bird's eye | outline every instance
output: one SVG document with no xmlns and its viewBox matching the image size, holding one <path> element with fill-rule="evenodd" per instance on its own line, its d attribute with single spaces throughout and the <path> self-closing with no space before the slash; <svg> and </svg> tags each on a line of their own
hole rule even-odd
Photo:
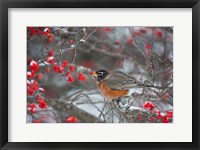
<svg viewBox="0 0 200 150">
<path fill-rule="evenodd" d="M 102 76 L 103 74 L 103 72 L 99 72 L 99 76 Z"/>
</svg>

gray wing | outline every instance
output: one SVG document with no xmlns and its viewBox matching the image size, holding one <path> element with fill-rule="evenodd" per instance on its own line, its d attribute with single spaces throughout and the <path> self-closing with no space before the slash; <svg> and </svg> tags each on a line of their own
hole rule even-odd
<svg viewBox="0 0 200 150">
<path fill-rule="evenodd" d="M 104 81 L 106 82 L 106 84 L 112 89 L 122 90 L 123 89 L 129 89 L 134 87 L 138 87 L 137 86 L 142 84 L 139 81 L 132 77 L 122 72 L 118 71 L 116 72 L 114 72 L 110 77 L 109 75 L 109 79 Z"/>
</svg>

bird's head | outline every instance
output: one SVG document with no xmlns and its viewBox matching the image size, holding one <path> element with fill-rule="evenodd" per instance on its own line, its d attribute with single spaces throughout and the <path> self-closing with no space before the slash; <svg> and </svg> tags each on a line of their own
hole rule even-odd
<svg viewBox="0 0 200 150">
<path fill-rule="evenodd" d="M 109 72 L 105 70 L 98 70 L 91 73 L 91 74 L 93 77 L 95 79 L 99 82 L 104 79 L 109 75 Z"/>
</svg>

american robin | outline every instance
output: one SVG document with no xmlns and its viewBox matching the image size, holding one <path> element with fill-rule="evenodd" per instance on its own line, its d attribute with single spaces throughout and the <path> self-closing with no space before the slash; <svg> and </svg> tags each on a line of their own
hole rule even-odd
<svg viewBox="0 0 200 150">
<path fill-rule="evenodd" d="M 111 100 L 119 100 L 119 98 L 126 96 L 130 94 L 129 91 L 131 88 L 138 87 L 156 87 L 151 85 L 146 85 L 142 83 L 136 79 L 120 71 L 111 72 L 109 73 L 108 71 L 104 70 L 99 70 L 91 73 L 91 74 L 95 80 L 96 78 L 98 88 L 99 90 L 106 99 Z"/>
</svg>

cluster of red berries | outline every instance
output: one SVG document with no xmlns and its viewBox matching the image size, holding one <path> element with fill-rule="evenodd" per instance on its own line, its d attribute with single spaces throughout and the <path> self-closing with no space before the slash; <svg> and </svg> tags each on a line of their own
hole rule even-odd
<svg viewBox="0 0 200 150">
<path fill-rule="evenodd" d="M 40 68 L 38 62 L 32 60 L 29 65 L 29 71 L 27 71 L 27 94 L 28 96 L 32 96 L 34 99 L 34 101 L 30 103 L 27 104 L 27 106 L 28 110 L 32 113 L 36 113 L 37 108 L 45 109 L 47 108 L 47 104 L 45 100 L 36 92 L 40 91 L 45 92 L 45 89 L 41 88 L 38 83 L 37 79 L 40 80 L 43 78 L 43 74 L 40 72 L 39 71 Z M 70 73 L 75 71 L 75 66 L 68 63 L 68 61 L 64 60 L 61 65 L 59 65 L 56 63 L 55 54 L 54 50 L 49 50 L 48 53 L 47 57 L 46 62 L 49 63 L 49 67 L 47 68 L 46 72 L 51 72 L 51 70 L 59 74 L 64 73 L 67 78 L 67 82 L 73 82 L 74 80 Z M 38 35 L 43 36 L 48 38 L 49 42 L 53 42 L 53 35 L 49 27 L 43 28 L 45 27 L 30 27 L 28 28 L 30 35 L 31 36 Z M 72 116 L 68 116 L 66 119 L 66 122 L 69 123 L 74 123 L 78 121 L 78 119 Z M 81 71 L 78 74 L 78 80 L 84 81 L 86 78 Z M 36 119 L 31 122 L 33 123 L 41 123 L 43 122 L 39 119 Z M 69 44 L 71 44 L 71 45 L 75 42 L 72 40 L 73 39 L 69 40 Z M 68 70 L 67 71 L 67 72 L 64 71 Z"/>
<path fill-rule="evenodd" d="M 39 87 L 39 85 L 37 81 L 36 80 L 36 76 L 37 78 L 37 79 L 41 80 L 43 78 L 43 74 L 39 72 L 38 74 L 39 68 L 39 66 L 37 62 L 33 60 L 30 63 L 29 69 L 31 70 L 27 72 L 27 78 L 32 80 L 27 80 L 27 93 L 30 97 L 31 96 L 36 92 L 39 90 L 43 92 L 45 92 L 45 90 L 43 88 Z"/>
<path fill-rule="evenodd" d="M 27 81 L 27 93 L 30 97 L 31 96 L 36 92 L 37 92 L 38 89 L 39 91 L 39 86 L 37 81 L 35 80 L 30 80 L 32 81 Z"/>
<path fill-rule="evenodd" d="M 36 28 L 34 27 L 28 27 L 28 28 L 30 32 L 30 36 L 34 36 L 35 34 L 44 35 L 49 39 L 49 42 L 53 42 L 53 34 L 50 33 L 50 28 L 49 27 L 45 28 L 41 27 Z"/>
<path fill-rule="evenodd" d="M 28 109 L 31 113 L 36 113 L 36 104 L 34 103 L 30 103 L 32 104 L 28 103 L 27 105 Z"/>
<path fill-rule="evenodd" d="M 151 28 L 141 28 L 140 30 L 136 31 L 135 30 L 133 34 L 137 36 L 141 36 L 145 34 L 152 33 L 153 33 L 153 35 L 157 38 L 162 38 L 163 36 L 163 32 L 159 29 L 157 29 L 153 31 L 152 30 Z"/>
<path fill-rule="evenodd" d="M 171 111 L 167 111 L 164 115 L 160 113 L 162 112 L 158 111 L 154 111 L 155 114 L 157 114 L 157 119 L 161 119 L 163 123 L 169 123 L 170 119 L 173 118 L 173 112 Z"/>
<path fill-rule="evenodd" d="M 77 118 L 72 116 L 68 116 L 66 119 L 66 122 L 69 123 L 75 123 L 79 120 Z"/>
<path fill-rule="evenodd" d="M 51 50 L 48 52 L 47 63 L 48 63 L 52 65 L 54 71 L 59 74 L 61 73 L 65 74 L 65 75 L 67 78 L 67 82 L 73 82 L 74 80 L 74 78 L 70 75 L 72 74 L 70 73 L 75 71 L 75 66 L 70 64 L 70 66 L 68 62 L 69 61 L 64 60 L 60 66 L 55 62 L 56 60 L 54 56 L 54 52 L 55 51 Z M 78 76 L 78 80 L 80 80 L 85 81 L 86 79 L 86 78 L 83 74 L 82 72 L 79 72 Z M 50 68 L 47 68 L 47 72 L 50 72 Z M 65 68 L 68 68 L 66 74 L 65 72 Z M 71 42 L 73 42 L 72 40 Z"/>
<path fill-rule="evenodd" d="M 42 109 L 46 109 L 47 108 L 47 104 L 45 100 L 41 98 L 38 98 L 37 103 L 38 101 L 38 106 Z M 36 113 L 37 104 L 35 103 L 28 103 L 27 106 L 28 110 L 32 113 Z"/>
<path fill-rule="evenodd" d="M 47 104 L 44 99 L 41 98 L 39 94 L 37 94 L 38 91 L 45 92 L 45 89 L 39 86 L 38 82 L 35 80 L 37 79 L 41 80 L 43 78 L 43 74 L 37 71 L 39 71 L 39 66 L 37 62 L 33 60 L 30 63 L 29 67 L 30 71 L 27 72 L 27 79 L 30 79 L 28 80 L 27 81 L 27 93 L 29 96 L 33 96 L 36 95 L 35 97 L 37 100 L 38 106 L 42 109 L 43 109 L 47 108 Z M 28 110 L 32 113 L 36 113 L 37 104 L 35 103 L 28 103 L 27 108 L 28 106 Z"/>
<path fill-rule="evenodd" d="M 39 66 L 37 62 L 33 60 L 30 62 L 30 64 L 29 69 L 31 70 L 27 72 L 27 78 L 29 79 L 34 78 L 38 77 L 37 78 L 41 80 L 43 78 L 43 74 L 37 71 L 39 71 Z"/>
<path fill-rule="evenodd" d="M 156 118 L 159 119 L 161 119 L 163 123 L 168 123 L 173 116 L 173 112 L 171 111 L 167 111 L 166 114 L 162 115 L 164 114 L 161 114 L 161 111 L 154 110 L 154 112 L 152 113 L 156 114 Z M 151 110 L 149 111 L 152 111 L 155 107 L 156 106 L 152 103 L 147 101 L 146 103 L 145 101 L 144 108 Z M 154 116 L 153 118 L 152 116 L 151 121 L 154 122 L 155 120 Z"/>
<path fill-rule="evenodd" d="M 145 108 L 150 110 L 151 112 L 155 107 L 156 106 L 152 103 L 147 101 L 146 103 L 145 101 L 144 108 Z"/>
<path fill-rule="evenodd" d="M 45 89 L 40 87 L 36 79 L 41 79 L 43 78 L 43 74 L 39 72 L 38 72 L 40 68 L 38 62 L 37 62 L 34 60 L 32 60 L 29 65 L 29 70 L 31 70 L 27 72 L 27 79 L 30 79 L 28 80 L 27 81 L 27 93 L 29 96 L 33 96 L 36 95 L 35 98 L 37 98 L 37 102 L 29 104 L 28 105 L 28 110 L 32 113 L 36 113 L 36 105 L 37 105 L 42 109 L 43 109 L 47 108 L 47 104 L 45 100 L 41 98 L 39 94 L 37 94 L 38 91 L 45 92 Z M 75 69 L 74 65 L 68 65 L 68 61 L 64 60 L 62 64 L 60 66 L 55 63 L 54 52 L 53 50 L 50 50 L 48 54 L 47 62 L 52 65 L 53 70 L 57 73 L 64 73 L 67 78 L 67 82 L 73 82 L 74 80 L 75 79 L 71 76 L 71 72 L 74 72 L 75 70 Z M 78 74 L 78 80 L 84 81 L 86 78 L 81 71 Z M 65 68 L 68 67 L 68 71 L 65 73 Z M 50 68 L 49 69 L 48 67 L 47 72 L 50 72 Z"/>
<path fill-rule="evenodd" d="M 134 41 L 133 38 L 129 37 L 126 41 L 127 46 L 128 45 L 132 45 Z M 114 43 L 116 45 L 121 45 L 121 41 L 119 40 L 115 40 Z"/>
</svg>

